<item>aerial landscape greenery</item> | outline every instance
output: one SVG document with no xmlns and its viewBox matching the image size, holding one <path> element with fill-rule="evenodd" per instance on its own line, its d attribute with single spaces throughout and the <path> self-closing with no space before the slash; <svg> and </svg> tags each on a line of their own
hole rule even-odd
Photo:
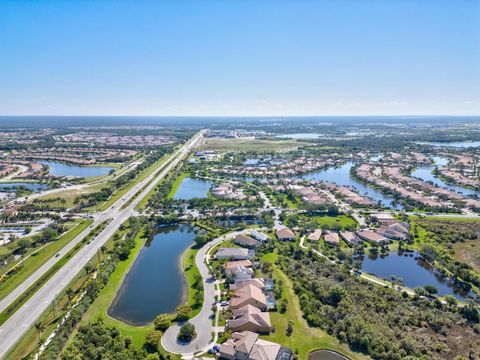
<svg viewBox="0 0 480 360">
<path fill-rule="evenodd" d="M 480 0 L 319 0 L 177 0 L 173 1 L 131 0 L 0 0 L 0 360 L 480 360 Z"/>
</svg>

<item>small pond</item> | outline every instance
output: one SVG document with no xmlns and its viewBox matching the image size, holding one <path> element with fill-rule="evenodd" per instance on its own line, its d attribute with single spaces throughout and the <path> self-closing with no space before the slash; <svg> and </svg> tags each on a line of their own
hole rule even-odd
<svg viewBox="0 0 480 360">
<path fill-rule="evenodd" d="M 91 177 L 102 176 L 107 174 L 114 168 L 103 166 L 84 166 L 69 164 L 61 162 L 49 161 L 41 161 L 42 164 L 49 166 L 49 171 L 52 175 L 59 176 L 74 176 L 83 178 L 87 177 Z"/>
<path fill-rule="evenodd" d="M 11 192 L 15 191 L 17 187 L 23 187 L 31 191 L 36 192 L 44 190 L 48 188 L 47 184 L 34 183 L 20 182 L 13 182 L 11 183 L 0 183 L 0 191 L 7 192 Z"/>
<path fill-rule="evenodd" d="M 180 260 L 183 253 L 193 243 L 195 236 L 194 230 L 191 226 L 184 224 L 160 226 L 158 232 L 150 243 L 145 245 L 134 262 L 109 309 L 108 314 L 113 317 L 129 324 L 142 325 L 152 322 L 159 313 L 172 313 L 183 301 L 186 294 L 184 273 L 181 268 Z"/>
<path fill-rule="evenodd" d="M 325 181 L 334 183 L 345 186 L 351 186 L 357 189 L 358 192 L 362 195 L 366 195 L 376 201 L 381 201 L 382 205 L 390 208 L 399 209 L 404 208 L 399 204 L 394 203 L 393 198 L 377 190 L 376 190 L 357 180 L 350 175 L 350 169 L 354 166 L 354 162 L 348 162 L 339 167 L 333 167 L 323 170 L 316 171 L 302 175 L 301 178 L 306 180 L 321 181 Z"/>
<path fill-rule="evenodd" d="M 365 256 L 362 263 L 362 271 L 373 274 L 380 278 L 390 280 L 392 276 L 400 277 L 403 281 L 405 286 L 411 288 L 422 287 L 426 285 L 434 285 L 438 290 L 438 295 L 442 296 L 447 294 L 452 295 L 459 299 L 464 299 L 468 294 L 463 290 L 458 288 L 447 278 L 434 269 L 430 264 L 425 261 L 416 253 L 392 253 L 386 256 Z"/>
<path fill-rule="evenodd" d="M 181 182 L 178 188 L 175 193 L 173 198 L 177 200 L 189 200 L 195 198 L 203 198 L 207 197 L 209 189 L 214 185 L 211 181 L 200 179 L 196 179 L 185 177 Z"/>
<path fill-rule="evenodd" d="M 308 356 L 308 360 L 348 360 L 348 358 L 336 352 L 329 350 L 318 350 L 311 352 Z"/>
</svg>

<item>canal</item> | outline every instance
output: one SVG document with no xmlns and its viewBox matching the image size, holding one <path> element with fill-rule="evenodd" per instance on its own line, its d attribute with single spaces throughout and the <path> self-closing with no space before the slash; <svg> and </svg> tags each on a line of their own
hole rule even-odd
<svg viewBox="0 0 480 360">
<path fill-rule="evenodd" d="M 338 185 L 354 187 L 361 195 L 365 195 L 377 201 L 380 201 L 383 206 L 394 209 L 402 209 L 403 207 L 399 204 L 397 204 L 393 198 L 377 190 L 376 190 L 357 180 L 350 175 L 350 171 L 354 164 L 353 162 L 348 162 L 339 167 L 331 167 L 327 169 L 312 172 L 301 176 L 302 179 L 312 181 L 324 181 L 338 184 Z"/>
<path fill-rule="evenodd" d="M 183 271 L 181 267 L 181 257 L 185 250 L 193 244 L 195 236 L 194 228 L 186 224 L 178 224 L 161 226 L 151 242 L 143 247 L 126 276 L 107 313 L 114 318 L 133 325 L 144 325 L 153 321 L 159 313 L 171 313 L 186 300 L 186 283 Z"/>
<path fill-rule="evenodd" d="M 437 186 L 445 188 L 450 190 L 456 192 L 469 196 L 474 195 L 479 195 L 479 192 L 474 190 L 463 187 L 458 185 L 450 184 L 444 181 L 432 173 L 436 166 L 441 167 L 448 163 L 448 159 L 441 157 L 434 157 L 434 163 L 430 165 L 426 165 L 417 167 L 410 175 L 424 181 L 430 182 Z"/>
</svg>

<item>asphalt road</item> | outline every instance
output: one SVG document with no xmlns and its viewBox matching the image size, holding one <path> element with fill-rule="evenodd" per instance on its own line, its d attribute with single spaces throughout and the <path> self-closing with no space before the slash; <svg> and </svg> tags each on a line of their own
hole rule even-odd
<svg viewBox="0 0 480 360">
<path fill-rule="evenodd" d="M 99 224 L 106 219 L 112 219 L 109 225 L 89 244 L 84 246 L 58 271 L 18 310 L 0 327 L 0 358 L 4 358 L 10 350 L 33 325 L 43 312 L 51 305 L 55 298 L 85 266 L 88 262 L 118 229 L 122 223 L 135 213 L 135 207 L 161 179 L 185 157 L 197 144 L 203 134 L 203 130 L 175 152 L 167 166 L 155 171 L 135 186 L 107 210 L 95 216 L 94 226 Z M 19 286 L 19 290 L 12 292 L 18 296 L 39 278 L 54 264 L 62 257 L 58 256 L 51 259 L 23 283 Z M 86 229 L 67 246 L 71 248 L 81 241 L 90 230 Z M 121 210 L 121 206 L 134 196 L 140 189 L 144 190 L 126 207 Z M 1 300 L 4 308 L 17 297 L 13 295 L 7 300 Z M 66 246 L 61 252 L 62 256 L 68 251 Z M 153 178 L 155 180 L 148 184 Z"/>
</svg>

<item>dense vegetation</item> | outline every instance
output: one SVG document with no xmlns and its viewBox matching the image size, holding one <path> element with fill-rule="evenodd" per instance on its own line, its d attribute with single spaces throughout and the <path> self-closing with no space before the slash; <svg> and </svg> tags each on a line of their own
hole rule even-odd
<svg viewBox="0 0 480 360">
<path fill-rule="evenodd" d="M 282 244 L 279 250 L 281 255 L 278 264 L 294 283 L 294 290 L 299 298 L 304 316 L 310 325 L 319 327 L 338 338 L 342 342 L 346 342 L 354 350 L 363 352 L 375 359 L 452 359 L 455 355 L 473 356 L 480 352 L 478 313 L 476 306 L 470 303 L 463 308 L 457 308 L 455 304 L 449 305 L 419 297 L 415 297 L 363 281 L 352 275 L 343 266 L 333 265 L 309 253 L 296 249 L 293 244 Z"/>
<path fill-rule="evenodd" d="M 414 237 L 416 231 L 415 227 L 419 226 L 428 231 L 420 250 L 421 254 L 429 261 L 433 263 L 441 270 L 451 277 L 461 286 L 466 290 L 470 290 L 472 285 L 480 288 L 480 275 L 476 272 L 472 266 L 464 262 L 459 261 L 454 258 L 454 252 L 453 247 L 455 243 L 470 240 L 476 240 L 480 238 L 480 222 L 466 221 L 432 220 L 417 220 L 414 226 Z"/>
<path fill-rule="evenodd" d="M 70 315 L 60 327 L 54 339 L 42 354 L 41 359 L 44 360 L 57 359 L 67 341 L 79 322 L 82 316 L 97 297 L 98 293 L 107 283 L 111 274 L 115 269 L 119 261 L 128 257 L 135 244 L 135 237 L 141 228 L 142 222 L 137 218 L 130 218 L 126 225 L 120 226 L 126 233 L 124 237 L 115 236 L 110 250 L 104 256 L 97 270 L 98 272 L 97 277 L 87 285 L 85 296 L 84 295 L 77 307 L 73 308 Z M 98 347 L 104 343 L 95 345 L 91 343 L 106 333 L 101 331 L 102 324 L 94 324 L 80 328 L 79 332 L 75 338 L 73 343 L 66 352 L 65 359 L 73 359 L 84 358 L 80 355 L 85 352 L 87 346 L 91 351 L 92 356 L 87 358 L 96 359 L 95 354 L 100 355 L 95 349 L 97 345 Z M 89 264 L 85 269 L 88 273 L 94 270 Z M 119 357 L 119 359 L 129 359 L 129 357 Z M 108 333 L 113 336 L 114 332 L 113 330 Z"/>
<path fill-rule="evenodd" d="M 132 339 L 129 337 L 122 337 L 119 330 L 113 327 L 106 328 L 101 322 L 95 323 L 80 327 L 73 341 L 61 355 L 61 359 L 65 360 L 88 359 L 94 360 L 97 359 L 123 359 L 127 360 L 144 359 L 159 359 L 159 355 L 155 353 L 148 355 L 145 349 L 138 349 L 132 345 Z"/>
</svg>

